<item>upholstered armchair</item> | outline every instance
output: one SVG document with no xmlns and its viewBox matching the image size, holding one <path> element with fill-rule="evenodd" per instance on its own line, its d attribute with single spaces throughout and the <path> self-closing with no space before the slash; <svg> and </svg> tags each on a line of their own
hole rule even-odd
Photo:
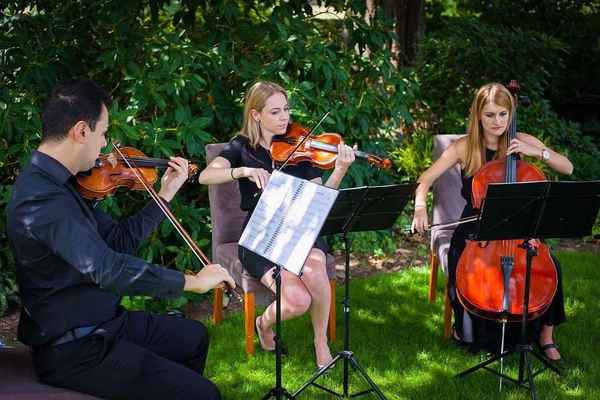
<svg viewBox="0 0 600 400">
<path fill-rule="evenodd" d="M 433 215 L 431 223 L 434 224 L 454 221 L 459 218 L 465 205 L 465 201 L 460 194 L 462 186 L 460 169 L 458 165 L 447 171 L 437 179 L 433 187 Z M 448 266 L 447 256 L 454 227 L 441 229 L 433 227 L 431 231 L 431 242 L 430 246 L 431 252 L 430 262 L 429 301 L 434 303 L 436 296 L 436 291 L 438 271 L 440 265 L 446 277 L 448 273 Z M 435 135 L 433 139 L 433 160 L 437 160 L 448 146 L 464 135 Z M 446 286 L 444 297 L 444 337 L 449 338 L 451 331 L 451 325 L 452 309 L 450 304 Z"/>
<path fill-rule="evenodd" d="M 219 185 L 209 185 L 209 197 L 212 226 L 212 261 L 221 265 L 228 270 L 238 285 L 244 292 L 244 306 L 245 346 L 247 355 L 254 354 L 254 331 L 255 309 L 256 305 L 267 305 L 274 300 L 273 293 L 261 284 L 261 282 L 250 275 L 244 270 L 238 258 L 237 243 L 242 233 L 241 229 L 246 213 L 240 210 L 240 194 L 237 182 L 230 182 Z M 334 341 L 336 328 L 335 291 L 336 286 L 335 275 L 335 258 L 327 253 L 327 271 L 332 292 L 328 331 L 329 340 Z M 214 294 L 213 313 L 214 324 L 219 324 L 223 317 L 223 289 L 216 289 Z M 207 164 L 220 154 L 226 143 L 218 143 L 206 145 L 206 160 Z"/>
</svg>

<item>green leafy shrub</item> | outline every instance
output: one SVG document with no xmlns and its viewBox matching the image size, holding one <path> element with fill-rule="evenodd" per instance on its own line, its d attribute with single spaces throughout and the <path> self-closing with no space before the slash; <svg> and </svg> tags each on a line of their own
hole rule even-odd
<svg viewBox="0 0 600 400">
<path fill-rule="evenodd" d="M 0 17 L 0 28 L 4 34 L 0 38 L 0 159 L 4 168 L 0 172 L 0 185 L 6 192 L 40 139 L 39 111 L 50 89 L 61 80 L 80 77 L 90 78 L 109 90 L 115 100 L 111 108 L 110 137 L 126 145 L 136 147 L 149 156 L 163 158 L 175 154 L 187 157 L 204 167 L 204 145 L 217 141 L 227 141 L 240 126 L 243 93 L 257 79 L 275 80 L 288 87 L 294 119 L 310 127 L 327 111 L 332 112 L 321 130 L 342 133 L 346 141 L 364 150 L 385 154 L 399 145 L 394 128 L 411 120 L 410 112 L 415 81 L 397 72 L 387 45 L 393 31 L 382 15 L 369 24 L 364 23 L 364 2 L 329 1 L 339 11 L 346 10 L 330 20 L 316 19 L 305 1 L 233 1 L 207 0 L 202 8 L 195 2 L 127 2 L 111 0 L 84 9 L 77 3 L 56 1 L 8 2 Z M 209 253 L 210 223 L 206 188 L 188 183 L 172 203 L 172 208 L 201 248 Z M 147 241 L 139 253 L 146 260 L 182 270 L 199 270 L 200 266 L 166 222 Z M 102 207 L 117 217 L 132 213 L 148 201 L 144 193 L 123 192 L 102 202 Z M 392 177 L 357 162 L 345 181 L 346 186 L 391 182 Z M 1 248 L 3 276 L 13 276 L 14 266 L 7 248 Z M 153 300 L 131 297 L 125 303 L 134 307 L 155 307 Z M 183 304 L 179 299 L 173 305 Z"/>
<path fill-rule="evenodd" d="M 442 133 L 463 132 L 469 107 L 477 88 L 488 82 L 500 82 L 505 83 L 512 79 L 518 80 L 522 89 L 522 94 L 526 94 L 533 100 L 544 98 L 544 92 L 548 87 L 554 76 L 558 75 L 563 67 L 563 59 L 565 48 L 563 43 L 542 33 L 488 25 L 472 18 L 458 18 L 446 22 L 443 28 L 430 35 L 424 40 L 417 70 L 422 94 L 436 115 L 437 132 Z"/>
<path fill-rule="evenodd" d="M 461 133 L 465 131 L 470 104 L 478 87 L 488 82 L 507 82 L 511 79 L 517 79 L 521 87 L 520 94 L 529 96 L 532 106 L 519 108 L 519 131 L 531 133 L 568 156 L 576 167 L 572 179 L 597 179 L 600 175 L 600 166 L 596 161 L 600 151 L 591 138 L 584 135 L 579 125 L 560 118 L 552 108 L 545 95 L 564 67 L 565 45 L 560 41 L 541 33 L 492 25 L 470 18 L 454 18 L 424 40 L 417 72 L 423 97 L 434 113 L 432 124 L 436 133 Z M 542 166 L 549 177 L 558 178 L 557 174 Z"/>
</svg>

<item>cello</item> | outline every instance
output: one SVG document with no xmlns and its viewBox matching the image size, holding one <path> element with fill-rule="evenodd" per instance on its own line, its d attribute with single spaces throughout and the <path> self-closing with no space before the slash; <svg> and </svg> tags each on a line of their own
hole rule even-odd
<svg viewBox="0 0 600 400">
<path fill-rule="evenodd" d="M 503 334 L 505 322 L 516 322 L 524 317 L 525 301 L 528 301 L 527 320 L 534 319 L 542 315 L 551 304 L 558 286 L 558 276 L 557 269 L 547 247 L 537 239 L 528 241 L 537 249 L 537 256 L 532 259 L 529 295 L 525 300 L 525 283 L 527 252 L 522 240 L 503 240 L 484 242 L 468 241 L 458 263 L 456 273 L 456 287 L 457 297 L 467 311 L 484 318 L 503 322 Z M 473 207 L 479 209 L 486 194 L 488 183 L 511 183 L 527 181 L 546 181 L 545 177 L 539 169 L 519 159 L 518 154 L 512 154 L 507 157 L 488 162 L 473 176 L 472 193 Z M 517 136 L 516 94 L 518 87 L 517 82 L 512 80 L 508 88 L 516 99 L 507 133 L 509 142 Z"/>
</svg>

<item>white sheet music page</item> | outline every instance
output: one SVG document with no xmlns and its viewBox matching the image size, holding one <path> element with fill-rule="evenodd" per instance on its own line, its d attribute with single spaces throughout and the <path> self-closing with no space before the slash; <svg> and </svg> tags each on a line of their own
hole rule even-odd
<svg viewBox="0 0 600 400">
<path fill-rule="evenodd" d="M 299 275 L 311 249 L 317 237 L 338 194 L 337 190 L 283 173 L 279 171 L 274 171 L 270 178 L 267 186 L 263 192 L 238 243 L 245 248 L 256 253 L 291 272 Z"/>
</svg>

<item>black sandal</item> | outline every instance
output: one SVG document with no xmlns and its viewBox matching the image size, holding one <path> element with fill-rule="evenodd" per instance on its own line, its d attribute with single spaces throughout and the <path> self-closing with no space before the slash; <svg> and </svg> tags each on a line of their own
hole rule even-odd
<svg viewBox="0 0 600 400">
<path fill-rule="evenodd" d="M 456 346 L 461 347 L 465 347 L 469 345 L 470 344 L 462 340 L 457 334 L 455 326 L 453 324 L 451 331 L 450 337 L 452 341 Z"/>
<path fill-rule="evenodd" d="M 550 359 L 550 358 L 546 356 L 546 350 L 553 349 L 554 349 L 558 350 L 559 348 L 557 344 L 552 342 L 544 345 L 538 344 L 538 346 L 540 350 L 544 355 L 547 359 L 548 358 L 553 361 L 558 361 L 561 359 Z"/>
<path fill-rule="evenodd" d="M 553 359 L 548 357 L 545 350 L 554 349 L 558 350 L 559 348 L 557 344 L 553 342 L 548 344 L 542 345 L 538 342 L 538 347 L 544 358 L 551 363 L 558 366 L 562 366 L 564 365 L 564 361 L 563 357 L 559 354 L 562 357 L 558 359 Z"/>
</svg>

